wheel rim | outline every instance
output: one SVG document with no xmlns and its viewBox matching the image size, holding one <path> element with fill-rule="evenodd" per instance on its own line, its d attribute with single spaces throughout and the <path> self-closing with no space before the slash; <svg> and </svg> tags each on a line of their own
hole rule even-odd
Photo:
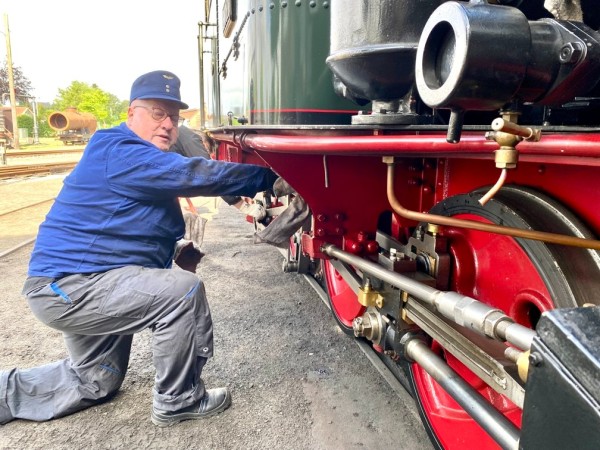
<svg viewBox="0 0 600 450">
<path fill-rule="evenodd" d="M 508 237 L 462 229 L 447 229 L 442 232 L 449 239 L 454 268 L 450 289 L 477 299 L 502 310 L 523 326 L 534 327 L 541 313 L 557 306 L 573 306 L 587 301 L 577 291 L 573 292 L 573 273 L 553 273 L 548 267 L 564 268 L 569 258 L 575 258 L 577 251 L 548 246 L 543 243 L 513 239 Z M 480 195 L 463 195 L 454 197 L 435 207 L 431 212 L 463 219 L 543 230 L 547 227 L 553 230 L 574 230 L 576 235 L 589 236 L 590 232 L 567 212 L 550 200 L 528 190 L 509 188 L 496 197 L 495 204 L 484 209 L 476 203 Z M 435 440 L 444 448 L 449 450 L 469 448 L 494 449 L 499 447 L 480 426 L 418 365 L 413 364 L 411 370 L 417 402 Z M 520 427 L 522 411 L 510 401 L 490 388 L 461 363 L 434 342 L 431 348 L 438 354 L 477 391 L 516 425 Z M 585 264 L 591 264 L 598 278 L 597 255 L 587 252 L 584 256 Z M 554 305 L 553 297 L 565 299 L 561 305 Z"/>
<path fill-rule="evenodd" d="M 329 260 L 323 260 L 323 268 L 331 311 L 338 324 L 343 331 L 348 334 L 353 334 L 352 325 L 352 321 L 364 313 L 365 307 L 358 303 L 356 294 L 333 266 Z"/>
</svg>

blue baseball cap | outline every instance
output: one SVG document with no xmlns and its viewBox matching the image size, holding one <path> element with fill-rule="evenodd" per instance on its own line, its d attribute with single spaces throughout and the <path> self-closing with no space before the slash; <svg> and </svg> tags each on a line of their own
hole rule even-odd
<svg viewBox="0 0 600 450">
<path fill-rule="evenodd" d="M 180 79 L 174 74 L 167 71 L 159 70 L 144 74 L 137 78 L 132 85 L 130 97 L 130 103 L 137 99 L 158 99 L 171 101 L 177 103 L 180 109 L 188 109 L 188 105 L 181 101 L 180 90 Z"/>
</svg>

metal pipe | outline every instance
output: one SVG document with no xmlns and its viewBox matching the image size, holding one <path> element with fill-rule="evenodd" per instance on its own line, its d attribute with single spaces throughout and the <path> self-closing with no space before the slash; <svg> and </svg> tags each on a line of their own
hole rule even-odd
<svg viewBox="0 0 600 450">
<path fill-rule="evenodd" d="M 198 39 L 198 49 L 199 71 L 199 102 L 200 122 L 199 127 L 202 131 L 205 129 L 204 89 L 204 62 L 203 58 L 204 48 L 203 50 L 204 33 L 203 22 L 198 22 L 199 32 L 197 39 Z"/>
<path fill-rule="evenodd" d="M 440 385 L 503 449 L 517 450 L 520 436 L 519 429 L 480 395 L 422 341 L 416 337 L 406 343 L 405 350 L 406 356 L 416 362 L 433 378 L 437 381 Z"/>
<path fill-rule="evenodd" d="M 500 336 L 502 336 L 505 341 L 511 343 L 521 349 L 525 350 L 529 350 L 531 346 L 532 340 L 535 335 L 529 332 L 533 331 L 525 327 L 519 326 L 513 326 L 518 324 L 511 323 L 513 324 L 508 324 L 504 330 L 502 330 L 504 324 L 501 324 L 497 331 Z"/>
<path fill-rule="evenodd" d="M 47 122 L 52 129 L 56 131 L 61 131 L 86 129 L 89 134 L 94 133 L 97 128 L 97 119 L 93 114 L 86 112 L 81 112 L 74 108 L 67 108 L 66 110 L 54 112 L 48 116 Z"/>
<path fill-rule="evenodd" d="M 501 173 L 497 181 L 491 189 L 483 196 L 479 199 L 479 203 L 483 206 L 497 193 L 504 184 L 507 176 L 507 169 L 505 168 L 501 170 Z"/>
<path fill-rule="evenodd" d="M 572 246 L 582 248 L 600 250 L 600 241 L 552 233 L 503 226 L 462 219 L 458 219 L 450 217 L 412 211 L 401 205 L 395 195 L 394 188 L 394 163 L 385 161 L 388 165 L 387 174 L 387 193 L 388 199 L 393 210 L 402 217 L 411 220 L 436 224 L 445 226 L 469 229 L 503 235 L 540 241 L 556 244 Z"/>
<path fill-rule="evenodd" d="M 486 140 L 480 133 L 476 134 L 463 131 L 460 142 L 456 144 L 446 143 L 445 134 L 428 131 L 424 131 L 419 134 L 376 135 L 364 135 L 349 133 L 337 135 L 328 134 L 319 135 L 247 134 L 242 137 L 243 145 L 258 151 L 281 153 L 304 154 L 402 156 L 444 157 L 449 156 L 460 157 L 486 157 L 493 161 L 494 153 L 498 148 L 497 142 Z M 600 133 L 575 134 L 561 135 L 546 134 L 540 142 L 532 142 L 526 141 L 519 144 L 519 157 L 527 156 L 544 157 L 581 157 L 600 158 Z M 234 141 L 233 135 L 217 132 L 213 135 L 218 139 Z"/>
<path fill-rule="evenodd" d="M 325 254 L 355 267 L 373 276 L 405 291 L 410 295 L 427 303 L 434 306 L 436 295 L 439 291 L 427 285 L 417 282 L 410 278 L 395 272 L 390 271 L 375 263 L 344 251 L 331 244 L 327 244 L 320 250 Z"/>
<path fill-rule="evenodd" d="M 515 323 L 499 309 L 495 309 L 475 299 L 453 292 L 444 292 L 418 282 L 411 278 L 384 268 L 378 264 L 344 251 L 331 244 L 326 244 L 320 249 L 323 253 L 353 266 L 377 278 L 405 291 L 410 295 L 432 306 L 443 316 L 464 327 L 491 338 L 508 342 L 523 350 L 529 350 L 533 339 L 536 335 L 535 331 Z"/>
<path fill-rule="evenodd" d="M 220 126 L 221 122 L 221 107 L 220 84 L 220 80 L 221 72 L 219 66 L 219 55 L 218 40 L 216 37 L 211 40 L 212 58 L 213 88 L 214 115 L 213 120 L 213 126 L 215 127 Z M 217 34 L 218 32 L 218 23 L 219 23 L 217 18 Z"/>
<path fill-rule="evenodd" d="M 37 102 L 35 97 L 30 97 L 31 99 L 33 111 L 33 143 L 35 144 L 39 144 L 39 134 L 38 117 L 37 119 L 38 113 Z"/>
</svg>

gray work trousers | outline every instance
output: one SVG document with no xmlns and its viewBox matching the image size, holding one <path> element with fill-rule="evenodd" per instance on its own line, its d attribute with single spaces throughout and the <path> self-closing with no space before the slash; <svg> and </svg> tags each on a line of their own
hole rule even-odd
<svg viewBox="0 0 600 450">
<path fill-rule="evenodd" d="M 200 374 L 206 361 L 213 353 L 212 322 L 203 284 L 195 274 L 178 269 L 152 269 L 130 266 L 101 273 L 67 276 L 58 280 L 29 277 L 23 291 L 33 314 L 45 324 L 63 332 L 69 357 L 64 360 L 29 369 L 16 369 L 0 372 L 0 424 L 18 418 L 41 421 L 64 416 L 101 402 L 113 396 L 121 386 L 127 370 L 133 334 L 148 328 L 152 333 L 153 362 L 156 372 L 152 404 L 159 410 L 174 411 L 193 404 L 204 396 L 205 390 Z"/>
</svg>

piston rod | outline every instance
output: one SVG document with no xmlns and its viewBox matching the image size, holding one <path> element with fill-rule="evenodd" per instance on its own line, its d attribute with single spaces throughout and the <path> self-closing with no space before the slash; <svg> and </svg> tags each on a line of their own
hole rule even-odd
<svg viewBox="0 0 600 450">
<path fill-rule="evenodd" d="M 419 364 L 424 370 L 438 382 L 441 386 L 503 449 L 517 450 L 520 432 L 505 416 L 494 408 L 437 355 L 422 341 L 416 337 L 406 343 L 405 352 L 407 357 Z"/>
<path fill-rule="evenodd" d="M 344 251 L 331 244 L 326 244 L 321 249 L 323 253 L 353 266 L 373 276 L 405 291 L 410 295 L 428 304 L 445 317 L 460 325 L 491 338 L 508 342 L 523 350 L 529 350 L 533 339 L 536 335 L 535 331 L 516 323 L 500 310 L 491 307 L 473 298 L 450 291 L 444 292 L 421 283 L 401 274 L 385 269 L 380 265 Z"/>
</svg>

